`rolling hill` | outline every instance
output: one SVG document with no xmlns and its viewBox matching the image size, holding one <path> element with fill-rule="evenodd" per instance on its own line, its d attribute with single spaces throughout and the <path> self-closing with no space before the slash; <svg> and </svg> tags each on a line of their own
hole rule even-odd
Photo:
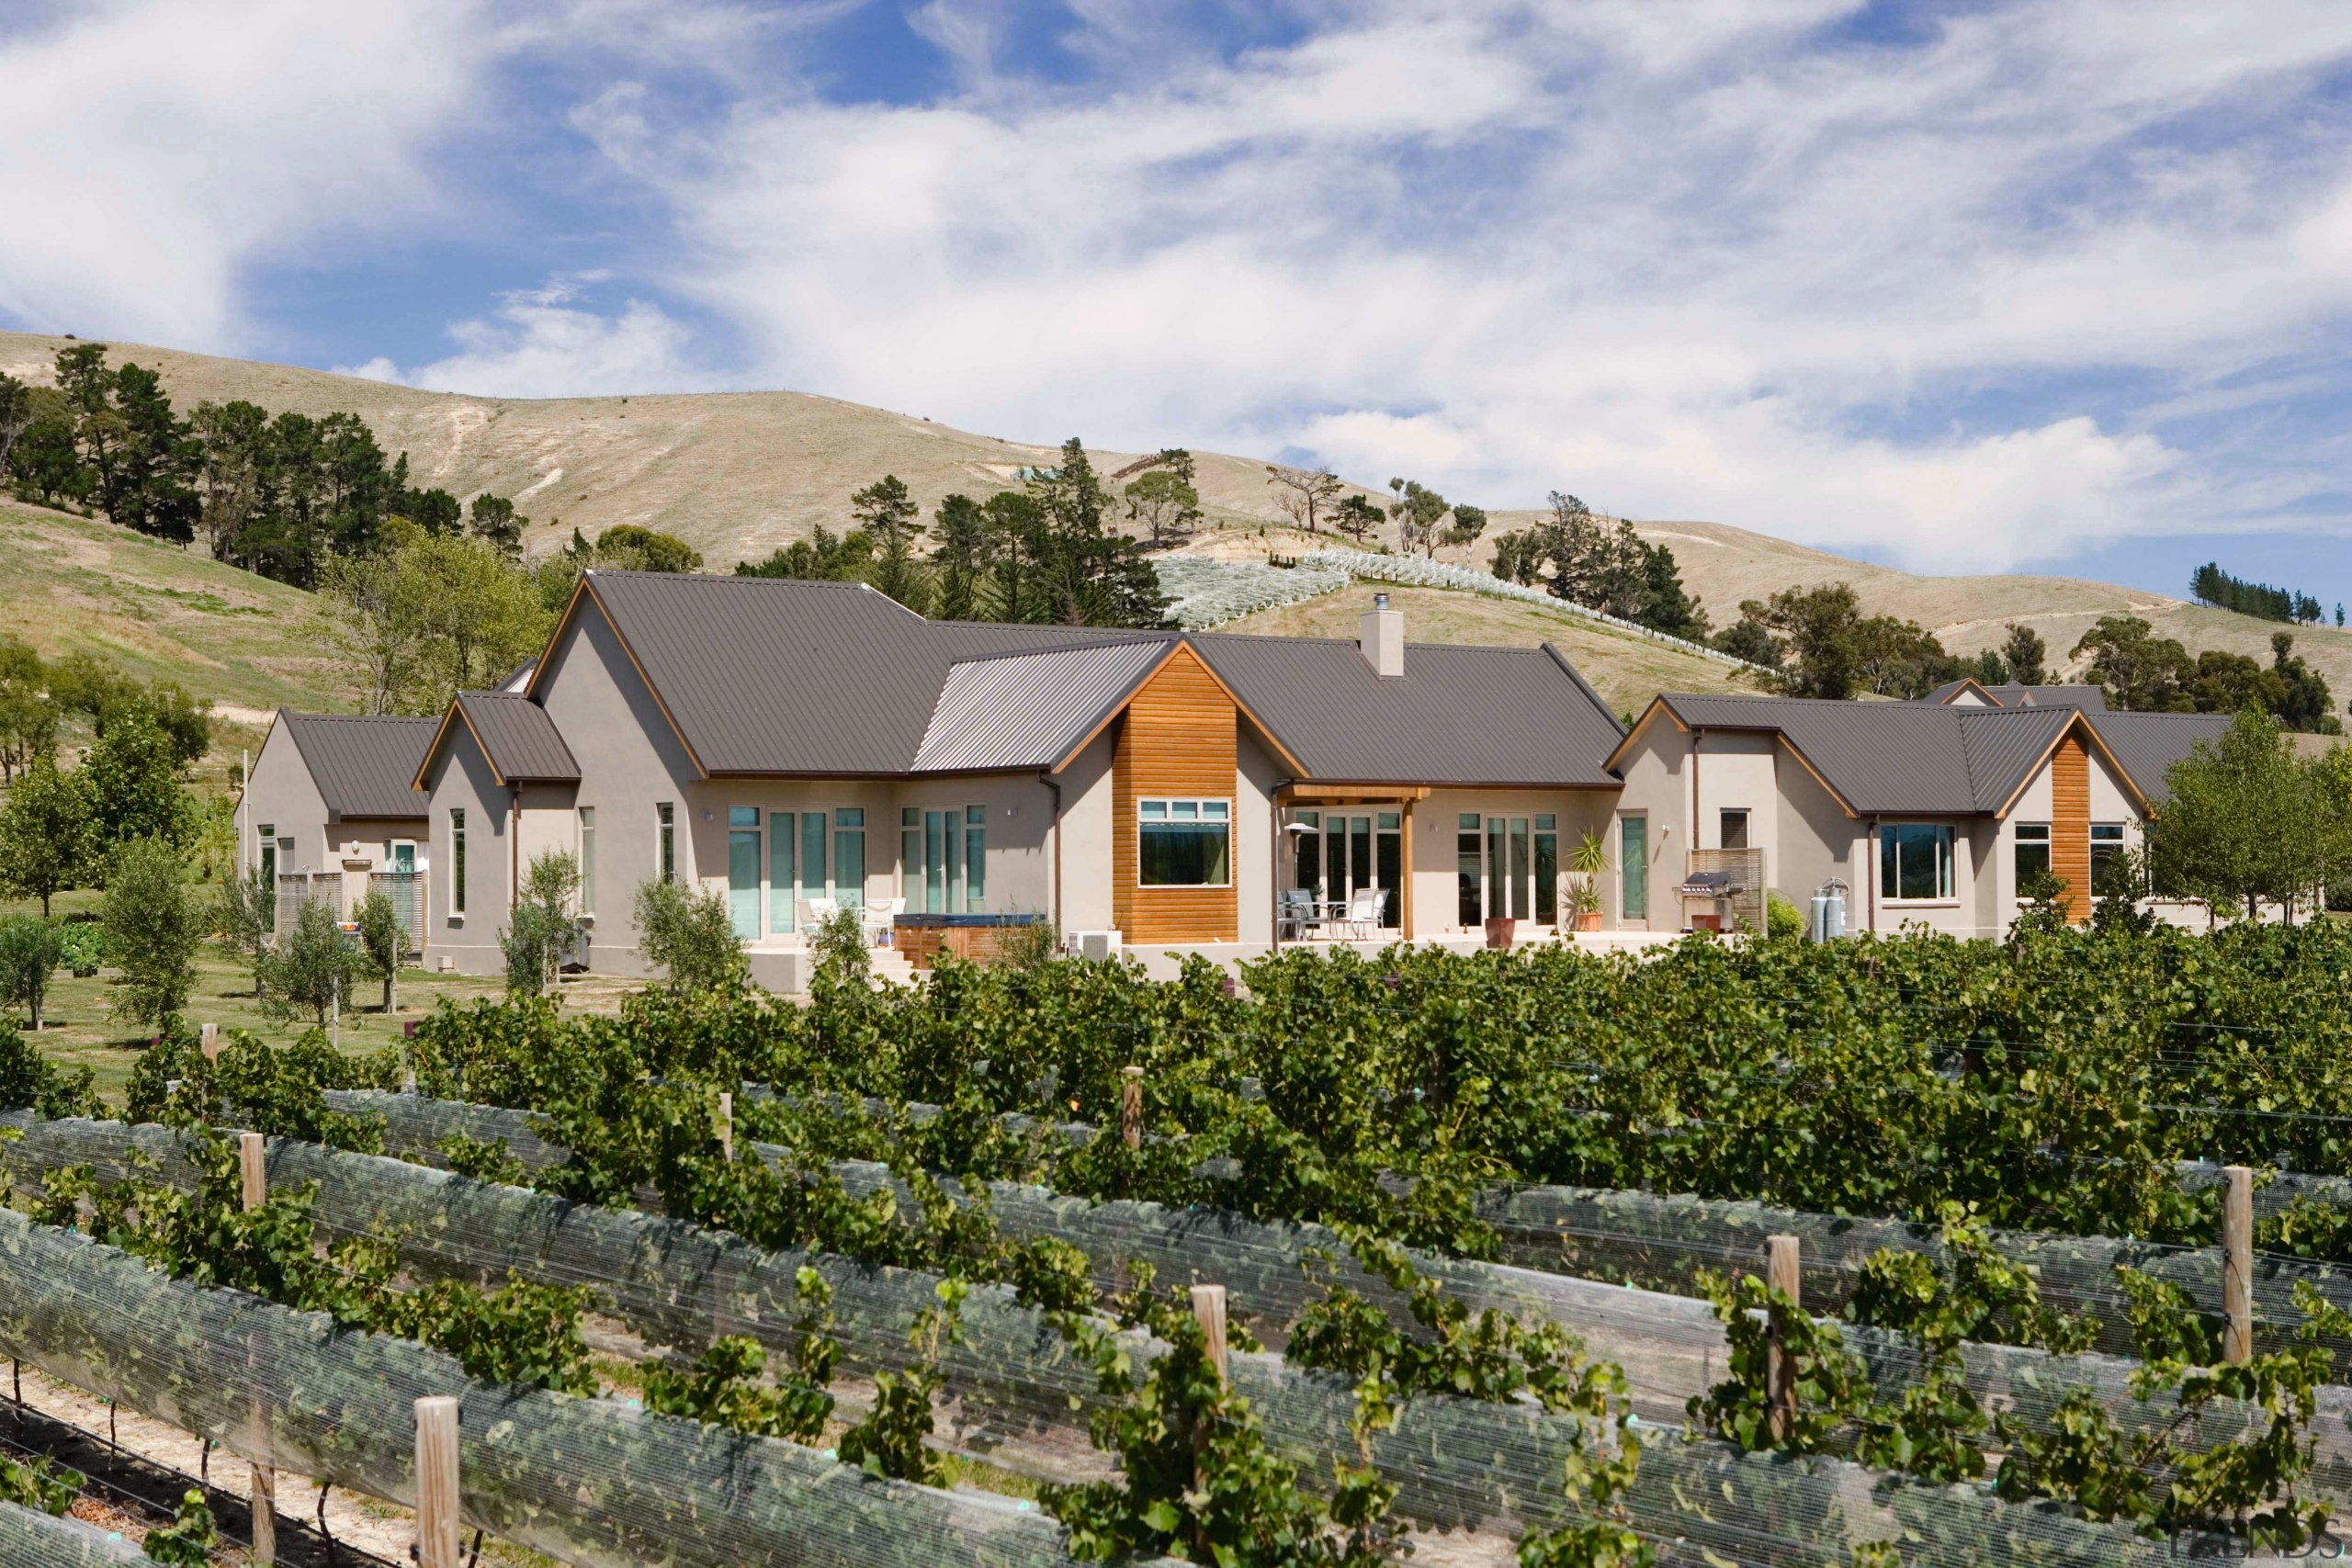
<svg viewBox="0 0 2352 1568">
<path fill-rule="evenodd" d="M 926 511 L 951 491 L 982 493 L 1016 483 L 1022 468 L 1053 462 L 1056 448 L 956 431 L 921 417 L 802 393 L 694 394 L 532 400 L 433 393 L 347 376 L 119 344 L 112 356 L 157 367 L 178 405 L 243 397 L 274 411 L 358 412 L 389 450 L 409 452 L 414 482 L 444 487 L 464 499 L 485 491 L 511 496 L 535 522 L 526 547 L 548 548 L 577 525 L 592 535 L 618 522 L 643 524 L 685 538 L 718 570 L 825 525 L 842 526 L 850 492 L 888 471 L 899 475 Z M 90 621 L 51 628 L 34 640 L 104 639 L 170 661 L 178 637 L 222 701 L 258 707 L 293 692 L 326 695 L 334 682 L 289 616 L 303 596 L 93 524 L 85 534 L 42 512 L 40 575 L 0 579 L 0 626 L 27 627 L 70 604 Z M 1866 564 L 1713 522 L 1636 522 L 1639 532 L 1675 549 L 1686 581 L 1722 624 L 1742 600 L 1796 583 L 1849 581 L 1870 611 L 1917 619 L 1959 653 L 1997 644 L 2010 620 L 2035 626 L 2059 659 L 2100 614 L 2135 613 L 2194 649 L 2219 648 L 2265 658 L 2278 625 L 2109 583 L 2040 576 L 1924 576 Z M 1192 550 L 1235 559 L 1298 554 L 1326 542 L 1287 525 L 1258 458 L 1197 453 L 1198 479 L 1210 525 Z M 1616 704 L 1664 685 L 1708 689 L 1725 679 L 1726 668 L 1577 623 L 1557 633 Z M 1537 640 L 1558 617 L 1532 606 L 1435 591 L 1415 591 L 1404 600 L 1417 637 L 1504 643 Z M 1250 616 L 1238 629 L 1352 631 L 1353 593 Z M 2342 698 L 2352 696 L 2352 632 L 2301 626 L 2296 644 Z M 62 338 L 0 332 L 0 369 L 42 382 Z M 185 581 L 153 555 L 131 555 L 116 588 L 114 568 L 91 554 L 107 537 L 165 551 L 190 569 Z M 277 628 L 246 641 L 237 616 L 264 606 Z M 198 611 L 173 595 L 209 593 L 236 612 Z M 1094 450 L 1100 468 L 1114 473 L 1140 454 Z M 1498 513 L 1488 534 L 1524 525 L 1532 513 Z M 1603 663 L 1624 672 L 1625 693 L 1598 672 Z"/>
</svg>

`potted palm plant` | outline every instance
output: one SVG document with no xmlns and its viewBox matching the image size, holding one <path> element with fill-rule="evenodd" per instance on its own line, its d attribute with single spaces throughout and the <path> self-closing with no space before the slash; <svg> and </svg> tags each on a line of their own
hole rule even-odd
<svg viewBox="0 0 2352 1568">
<path fill-rule="evenodd" d="M 1588 828 L 1569 854 L 1569 865 L 1573 876 L 1568 894 L 1568 907 L 1574 917 L 1574 929 L 1580 931 L 1600 931 L 1602 921 L 1601 879 L 1611 870 L 1606 841 L 1599 833 Z"/>
</svg>

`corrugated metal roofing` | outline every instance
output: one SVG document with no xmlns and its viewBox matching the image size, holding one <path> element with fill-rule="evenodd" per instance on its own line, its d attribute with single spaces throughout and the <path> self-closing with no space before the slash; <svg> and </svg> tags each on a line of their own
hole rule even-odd
<svg viewBox="0 0 2352 1568">
<path fill-rule="evenodd" d="M 1675 694 L 1663 699 L 1683 723 L 1695 728 L 1763 730 L 1781 733 L 1851 808 L 1860 814 L 1966 815 L 1999 809 L 2075 715 L 2070 707 L 2009 709 L 1808 699 Z"/>
<path fill-rule="evenodd" d="M 1965 678 L 1938 686 L 1924 701 L 1938 705 L 1950 705 L 1963 689 L 1973 685 L 2000 707 L 2043 706 L 2066 706 L 2094 713 L 2108 711 L 2105 690 L 2093 683 L 2062 683 L 2030 685 L 2009 682 L 1988 686 Z"/>
<path fill-rule="evenodd" d="M 411 787 L 438 724 L 431 717 L 302 714 L 281 709 L 277 717 L 285 724 L 330 813 L 338 818 L 424 818 L 427 813 L 426 796 Z"/>
<path fill-rule="evenodd" d="M 2233 720 L 2230 715 L 2189 715 L 2110 711 L 2093 716 L 2091 722 L 2132 780 L 2152 801 L 2161 801 L 2168 792 L 2168 773 L 2174 765 L 2188 757 L 2197 742 L 2217 743 Z"/>
<path fill-rule="evenodd" d="M 1053 768 L 1103 721 L 1164 657 L 1173 638 L 1155 637 L 1144 640 L 966 660 L 951 667 L 911 768 L 916 772 L 967 772 Z"/>
<path fill-rule="evenodd" d="M 886 775 L 909 772 L 951 666 L 965 658 L 1135 639 L 1134 632 L 928 622 L 864 584 L 701 575 L 595 571 L 586 580 L 703 769 L 712 773 Z"/>
<path fill-rule="evenodd" d="M 694 754 L 709 773 L 891 775 L 913 771 L 931 737 L 956 665 L 997 657 L 1172 642 L 1179 637 L 1125 630 L 926 621 L 864 585 L 769 579 L 594 571 L 586 580 Z M 1314 778 L 1359 782 L 1610 784 L 1600 763 L 1621 735 L 1613 717 L 1563 661 L 1545 651 L 1409 644 L 1402 680 L 1380 681 L 1351 641 L 1208 635 L 1191 638 L 1212 668 Z M 974 740 L 969 755 L 999 755 Z"/>
<path fill-rule="evenodd" d="M 1406 646 L 1402 678 L 1384 681 L 1351 641 L 1207 634 L 1193 639 L 1213 669 L 1317 780 L 1339 782 L 1606 786 L 1616 783 L 1603 763 L 1623 735 L 1613 716 L 1553 651 L 1418 643 Z"/>
<path fill-rule="evenodd" d="M 517 694 L 500 693 L 460 693 L 456 699 L 464 717 L 481 744 L 494 771 L 504 781 L 576 782 L 581 776 L 577 762 L 551 718 L 536 702 Z"/>
</svg>

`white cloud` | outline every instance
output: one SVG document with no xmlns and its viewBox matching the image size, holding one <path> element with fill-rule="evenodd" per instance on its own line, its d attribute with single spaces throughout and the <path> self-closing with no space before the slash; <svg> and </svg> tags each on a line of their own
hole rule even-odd
<svg viewBox="0 0 2352 1568">
<path fill-rule="evenodd" d="M 418 159 L 425 143 L 466 113 L 482 60 L 486 20 L 476 0 L 112 0 L 47 26 L 0 38 L 0 210 L 11 215 L 0 235 L 0 311 L 39 328 L 155 339 L 191 348 L 232 348 L 240 339 L 237 272 L 247 262 L 326 241 L 344 244 L 385 226 L 417 222 L 441 197 Z"/>
<path fill-rule="evenodd" d="M 739 326 L 763 377 L 1021 437 L 1310 450 L 1375 483 L 1406 468 L 1492 504 L 1529 504 L 1555 484 L 1640 515 L 1710 515 L 1940 566 L 2014 565 L 2137 530 L 2227 526 L 2237 508 L 2299 504 L 2278 473 L 2234 491 L 2100 381 L 2145 378 L 2150 409 L 2342 332 L 2352 303 L 2352 148 L 2301 100 L 2319 73 L 2352 53 L 2352 7 L 2297 0 L 2225 7 L 2068 0 L 1964 13 L 1907 44 L 1826 43 L 1822 30 L 1860 9 L 1847 0 L 1634 0 L 1554 9 L 1438 6 L 1351 11 L 1293 46 L 1118 75 L 1095 91 L 1038 85 L 1010 75 L 985 8 L 932 6 L 923 24 L 986 87 L 923 106 L 831 105 L 797 93 L 684 128 L 633 101 L 611 131 L 632 168 L 674 205 L 681 245 L 662 281 Z M 1910 434 L 1946 398 L 1966 413 L 1959 427 Z"/>
<path fill-rule="evenodd" d="M 483 397 L 541 398 L 585 395 L 621 388 L 648 393 L 704 390 L 715 384 L 709 376 L 692 367 L 687 330 L 654 303 L 631 299 L 615 314 L 604 314 L 581 303 L 587 286 L 602 279 L 598 274 L 557 276 L 537 288 L 508 293 L 492 316 L 458 322 L 449 329 L 459 352 L 405 371 L 382 355 L 341 372 L 439 391 L 458 391 Z"/>
</svg>

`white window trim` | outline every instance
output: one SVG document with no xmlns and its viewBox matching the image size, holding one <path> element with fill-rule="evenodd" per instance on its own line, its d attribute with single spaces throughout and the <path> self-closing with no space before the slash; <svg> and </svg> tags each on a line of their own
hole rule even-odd
<svg viewBox="0 0 2352 1568">
<path fill-rule="evenodd" d="M 1231 797 L 1199 797 L 1138 796 L 1136 801 L 1135 836 L 1136 887 L 1140 890 L 1158 892 L 1209 891 L 1231 889 L 1236 886 L 1234 881 L 1236 848 L 1234 801 Z M 1143 881 L 1143 858 L 1142 844 L 1145 823 L 1143 809 L 1148 804 L 1174 805 L 1179 803 L 1195 805 L 1219 804 L 1227 807 L 1224 822 L 1227 837 L 1227 881 L 1212 884 L 1151 884 Z"/>
<path fill-rule="evenodd" d="M 1880 878 L 1879 907 L 1912 909 L 1964 908 L 1966 901 L 1959 892 L 1961 881 L 1958 875 L 1958 849 L 1962 834 L 1954 824 L 1921 818 L 1905 818 L 1896 821 L 1881 823 L 1877 841 L 1879 865 L 1873 869 Z M 1923 898 L 1906 898 L 1883 893 L 1883 871 L 1892 843 L 1884 831 L 1888 827 L 1924 826 L 1940 829 L 1950 835 L 1951 851 L 1948 861 L 1953 892 Z"/>
</svg>

